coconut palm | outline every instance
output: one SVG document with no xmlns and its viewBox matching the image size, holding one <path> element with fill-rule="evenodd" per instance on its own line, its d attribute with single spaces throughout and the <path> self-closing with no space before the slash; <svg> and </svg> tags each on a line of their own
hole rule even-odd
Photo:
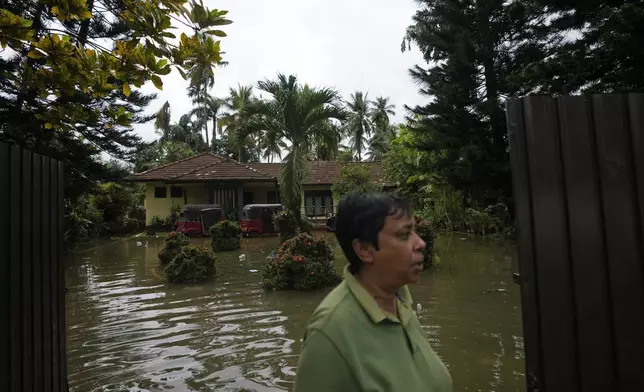
<svg viewBox="0 0 644 392">
<path fill-rule="evenodd" d="M 386 153 L 387 153 L 392 142 L 397 136 L 396 131 L 396 126 L 391 126 L 391 125 L 384 128 L 378 126 L 369 142 L 369 151 L 367 154 L 367 159 L 370 161 L 379 161 L 384 159 Z"/>
<path fill-rule="evenodd" d="M 389 103 L 389 98 L 381 97 L 377 97 L 375 101 L 371 102 L 373 106 L 370 113 L 371 119 L 374 126 L 373 131 L 373 135 L 369 141 L 369 151 L 366 156 L 368 160 L 374 161 L 383 159 L 391 142 L 396 137 L 396 128 L 390 124 L 390 116 L 395 116 L 395 106 Z"/>
<path fill-rule="evenodd" d="M 336 90 L 329 88 L 312 88 L 306 85 L 300 85 L 296 76 L 279 74 L 275 80 L 266 80 L 258 82 L 258 87 L 270 95 L 270 99 L 257 101 L 249 107 L 249 113 L 253 115 L 252 120 L 249 125 L 249 132 L 260 131 L 268 133 L 275 133 L 276 137 L 289 143 L 286 148 L 287 154 L 283 161 L 281 172 L 281 186 L 280 193 L 284 206 L 293 212 L 298 220 L 301 221 L 301 212 L 302 182 L 306 167 L 306 162 L 315 140 L 325 127 L 326 123 L 331 119 L 343 120 L 346 116 L 339 100 L 339 95 Z"/>
<path fill-rule="evenodd" d="M 160 110 L 157 112 L 154 124 L 154 128 L 157 134 L 160 134 L 162 140 L 167 139 L 170 131 L 171 121 L 171 116 L 170 105 L 168 101 L 166 101 Z"/>
<path fill-rule="evenodd" d="M 193 102 L 196 106 L 190 113 L 198 118 L 199 125 L 199 129 L 205 128 L 206 134 L 206 143 L 214 144 L 219 126 L 219 120 L 229 114 L 225 112 L 225 101 L 217 97 L 207 94 L 209 95 L 194 97 Z M 212 119 L 212 135 L 210 139 L 208 136 L 207 123 Z"/>
<path fill-rule="evenodd" d="M 349 113 L 346 125 L 347 133 L 352 149 L 355 151 L 358 162 L 362 160 L 362 154 L 368 141 L 368 137 L 372 134 L 371 109 L 370 111 L 371 104 L 364 92 L 356 91 L 346 103 Z"/>
<path fill-rule="evenodd" d="M 390 116 L 395 116 L 395 105 L 389 103 L 389 97 L 377 97 L 376 100 L 371 102 L 372 108 L 370 115 L 372 121 L 376 128 L 380 127 L 385 130 L 390 124 Z"/>
<path fill-rule="evenodd" d="M 340 125 L 330 120 L 321 124 L 319 131 L 315 132 L 315 136 L 313 140 L 313 144 L 311 156 L 313 160 L 320 161 L 334 160 L 338 157 L 340 150 L 343 133 Z"/>
<path fill-rule="evenodd" d="M 253 96 L 253 87 L 238 85 L 237 89 L 230 88 L 228 97 L 224 100 L 223 104 L 228 113 L 222 116 L 219 124 L 226 128 L 220 128 L 220 133 L 225 129 L 230 147 L 235 153 L 237 159 L 243 162 L 248 160 L 246 156 L 252 154 L 244 154 L 244 150 L 251 146 L 255 146 L 255 141 L 252 136 L 248 131 L 248 123 L 250 119 L 247 109 L 251 103 L 257 99 Z"/>
</svg>

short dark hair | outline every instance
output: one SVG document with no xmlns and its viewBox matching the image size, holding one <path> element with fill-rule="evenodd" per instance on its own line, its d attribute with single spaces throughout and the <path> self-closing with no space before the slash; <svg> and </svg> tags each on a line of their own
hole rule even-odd
<svg viewBox="0 0 644 392">
<path fill-rule="evenodd" d="M 374 192 L 368 193 L 352 193 L 347 195 L 339 202 L 337 210 L 335 235 L 349 263 L 349 270 L 352 274 L 356 274 L 362 269 L 363 263 L 354 250 L 352 244 L 355 239 L 372 245 L 379 251 L 378 234 L 383 229 L 387 216 L 400 217 L 404 215 L 412 216 L 410 201 L 404 196 L 392 193 Z"/>
</svg>

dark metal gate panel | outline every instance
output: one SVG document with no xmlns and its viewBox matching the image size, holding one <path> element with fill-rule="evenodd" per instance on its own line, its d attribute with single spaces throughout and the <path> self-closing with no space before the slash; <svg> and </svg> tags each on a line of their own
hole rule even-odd
<svg viewBox="0 0 644 392">
<path fill-rule="evenodd" d="M 517 221 L 526 362 L 526 375 L 529 391 L 644 391 L 644 276 L 642 244 L 644 240 L 642 229 L 644 218 L 644 95 L 606 95 L 587 97 L 529 97 L 509 102 L 507 108 Z"/>
<path fill-rule="evenodd" d="M 2 372 L 0 379 L 0 391 L 67 391 L 65 335 L 64 270 L 62 260 L 63 222 L 64 209 L 63 200 L 64 172 L 62 164 L 49 158 L 0 143 L 0 279 L 2 323 L 2 345 L 0 349 L 0 368 Z"/>
</svg>

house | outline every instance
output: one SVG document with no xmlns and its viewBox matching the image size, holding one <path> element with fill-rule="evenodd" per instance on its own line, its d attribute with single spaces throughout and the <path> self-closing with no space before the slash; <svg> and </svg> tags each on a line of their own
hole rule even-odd
<svg viewBox="0 0 644 392">
<path fill-rule="evenodd" d="M 243 205 L 265 203 L 279 203 L 280 163 L 241 163 L 230 158 L 216 155 L 212 153 L 204 153 L 152 169 L 134 175 L 129 179 L 146 185 L 145 207 L 146 211 L 146 223 L 150 224 L 155 216 L 167 218 L 173 205 L 196 204 L 220 204 L 226 214 L 234 214 L 239 220 Z M 367 165 L 370 169 L 372 179 L 376 182 L 384 185 L 380 162 L 360 163 L 347 163 L 331 161 L 310 162 L 303 181 L 302 214 L 311 217 L 325 217 L 337 207 L 338 200 L 334 200 L 330 187 L 337 179 L 343 165 Z"/>
</svg>

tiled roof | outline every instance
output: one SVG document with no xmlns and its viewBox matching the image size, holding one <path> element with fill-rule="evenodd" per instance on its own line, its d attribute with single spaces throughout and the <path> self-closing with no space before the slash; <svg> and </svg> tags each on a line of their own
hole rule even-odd
<svg viewBox="0 0 644 392">
<path fill-rule="evenodd" d="M 137 181 L 171 180 L 205 166 L 224 161 L 226 158 L 210 153 L 205 153 L 154 168 L 134 175 L 132 179 Z"/>
<path fill-rule="evenodd" d="M 232 159 L 228 158 L 225 161 L 209 165 L 198 169 L 190 173 L 185 174 L 178 178 L 182 181 L 195 181 L 218 180 L 275 180 L 276 177 L 267 174 L 258 169 L 236 161 Z"/>
<path fill-rule="evenodd" d="M 320 184 L 321 185 L 333 184 L 339 176 L 341 169 L 344 165 L 364 165 L 370 167 L 372 180 L 376 182 L 384 182 L 382 170 L 382 164 L 379 162 L 349 162 L 351 163 L 332 161 L 316 161 L 310 162 L 303 184 L 310 185 Z M 249 163 L 248 165 L 264 172 L 279 179 L 281 163 Z"/>
<path fill-rule="evenodd" d="M 240 163 L 230 158 L 218 156 L 211 153 L 206 153 L 185 159 L 140 173 L 133 175 L 131 179 L 138 182 L 155 181 L 187 181 L 240 180 L 258 180 L 273 181 L 280 178 L 281 163 Z M 316 161 L 310 163 L 303 184 L 310 185 L 326 185 L 334 183 L 339 176 L 341 168 L 345 165 L 365 165 L 371 168 L 371 177 L 375 182 L 383 183 L 382 166 L 380 162 L 353 162 L 349 163 L 330 161 Z"/>
</svg>

